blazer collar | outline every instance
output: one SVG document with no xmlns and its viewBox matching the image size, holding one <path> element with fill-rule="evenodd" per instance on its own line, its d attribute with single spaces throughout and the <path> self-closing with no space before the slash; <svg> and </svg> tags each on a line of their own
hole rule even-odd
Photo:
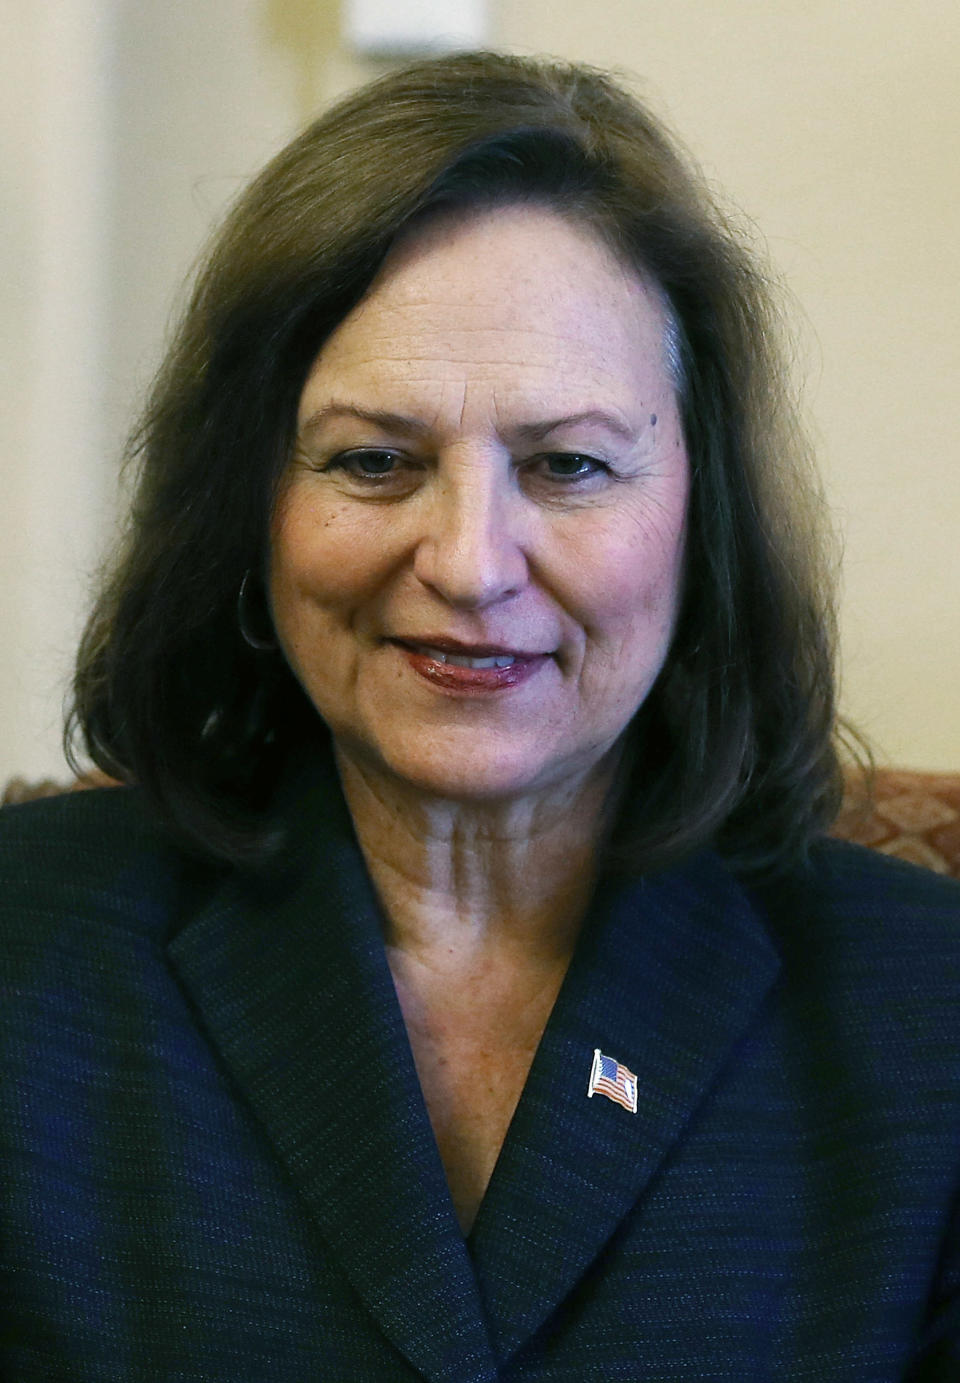
<svg viewBox="0 0 960 1383">
<path fill-rule="evenodd" d="M 639 881 L 605 884 L 599 892 L 529 1074 L 528 1080 L 472 1231 L 470 1245 L 496 1352 L 507 1359 L 548 1319 L 593 1262 L 626 1214 L 637 1202 L 756 1012 L 779 970 L 779 958 L 745 892 L 714 855 L 704 853 L 681 868 Z M 601 1096 L 586 1097 L 595 1048 L 628 1067 L 637 1076 L 637 1113 Z"/>
<path fill-rule="evenodd" d="M 231 1074 L 261 1122 L 330 1249 L 382 1331 L 418 1371 L 435 1383 L 486 1383 L 497 1376 L 474 1274 L 452 1206 L 383 947 L 379 910 L 335 780 L 326 775 L 308 798 L 292 799 L 287 816 L 295 816 L 293 864 L 281 877 L 260 880 L 234 875 L 169 945 L 169 953 Z"/>
<path fill-rule="evenodd" d="M 294 863 L 281 878 L 232 875 L 169 945 L 169 953 L 233 1076 L 266 1129 L 331 1250 L 386 1336 L 425 1377 L 438 1383 L 473 1383 L 496 1378 L 496 1359 L 509 1357 L 558 1307 L 635 1203 L 769 989 L 778 968 L 776 953 L 744 893 L 714 856 L 699 857 L 683 869 L 600 889 L 536 1056 L 467 1246 L 459 1232 L 385 955 L 378 906 L 334 775 L 309 792 L 293 791 L 286 812 L 296 821 Z M 593 1051 L 598 1047 L 637 1073 L 638 1113 L 586 1092 Z"/>
</svg>

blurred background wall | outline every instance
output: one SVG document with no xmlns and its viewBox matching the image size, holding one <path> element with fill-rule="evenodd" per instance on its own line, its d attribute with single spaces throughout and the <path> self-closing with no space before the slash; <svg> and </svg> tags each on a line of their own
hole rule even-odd
<svg viewBox="0 0 960 1383">
<path fill-rule="evenodd" d="M 617 68 L 664 115 L 716 184 L 747 217 L 794 296 L 808 412 L 846 552 L 843 627 L 843 705 L 888 762 L 960 770 L 960 161 L 960 7 L 952 0 L 917 0 L 908 8 L 889 0 L 670 0 L 603 0 L 558 8 L 555 0 L 491 0 L 489 43 L 522 52 L 544 52 Z M 64 775 L 58 733 L 70 656 L 118 512 L 118 456 L 192 263 L 212 223 L 243 182 L 313 113 L 379 68 L 347 50 L 338 0 L 0 0 L 0 249 L 3 257 L 0 296 L 0 774 Z"/>
</svg>

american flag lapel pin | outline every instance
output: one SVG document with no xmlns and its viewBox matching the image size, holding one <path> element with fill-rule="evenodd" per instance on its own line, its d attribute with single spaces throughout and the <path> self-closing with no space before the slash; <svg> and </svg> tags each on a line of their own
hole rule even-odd
<svg viewBox="0 0 960 1383">
<path fill-rule="evenodd" d="M 587 1095 L 591 1099 L 596 1092 L 618 1103 L 633 1113 L 637 1113 L 637 1079 L 635 1074 L 613 1058 L 603 1054 L 598 1047 L 594 1052 Z"/>
</svg>

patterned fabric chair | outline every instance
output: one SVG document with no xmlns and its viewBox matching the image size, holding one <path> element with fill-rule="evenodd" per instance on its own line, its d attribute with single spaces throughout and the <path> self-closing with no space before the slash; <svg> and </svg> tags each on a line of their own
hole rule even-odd
<svg viewBox="0 0 960 1383">
<path fill-rule="evenodd" d="M 0 806 L 20 803 L 30 800 L 88 788 L 115 785 L 115 781 L 98 770 L 91 770 L 66 783 L 51 779 L 31 781 L 19 776 L 13 778 L 8 781 L 0 798 Z"/>
<path fill-rule="evenodd" d="M 831 834 L 960 879 L 960 774 L 947 774 L 878 768 L 869 786 L 859 774 L 849 775 L 844 803 Z M 16 777 L 7 784 L 1 802 L 5 804 L 96 786 L 109 786 L 113 781 L 95 770 L 68 784 L 47 780 L 35 784 Z"/>
</svg>

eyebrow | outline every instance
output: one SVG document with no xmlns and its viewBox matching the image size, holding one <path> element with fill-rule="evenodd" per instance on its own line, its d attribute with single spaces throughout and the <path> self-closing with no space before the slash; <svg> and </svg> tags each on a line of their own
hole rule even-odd
<svg viewBox="0 0 960 1383">
<path fill-rule="evenodd" d="M 418 419 L 384 410 L 363 408 L 349 403 L 333 402 L 317 409 L 305 420 L 300 429 L 301 434 L 312 433 L 327 420 L 335 418 L 352 417 L 375 424 L 385 430 L 409 436 L 421 436 L 429 431 L 429 426 Z"/>
<path fill-rule="evenodd" d="M 421 437 L 430 432 L 430 426 L 421 420 L 402 414 L 375 408 L 365 408 L 345 402 L 334 401 L 319 408 L 310 414 L 300 428 L 301 434 L 313 434 L 326 420 L 347 417 L 369 422 L 387 431 L 409 437 Z M 509 431 L 523 441 L 540 441 L 553 432 L 566 427 L 584 424 L 599 425 L 621 439 L 631 442 L 636 439 L 636 430 L 617 415 L 601 409 L 588 409 L 559 417 L 519 424 Z"/>
<path fill-rule="evenodd" d="M 552 419 L 524 424 L 517 427 L 516 432 L 525 439 L 534 440 L 541 440 L 550 433 L 566 427 L 585 423 L 601 426 L 626 441 L 634 441 L 637 433 L 628 423 L 616 415 L 601 409 L 589 409 Z"/>
</svg>

